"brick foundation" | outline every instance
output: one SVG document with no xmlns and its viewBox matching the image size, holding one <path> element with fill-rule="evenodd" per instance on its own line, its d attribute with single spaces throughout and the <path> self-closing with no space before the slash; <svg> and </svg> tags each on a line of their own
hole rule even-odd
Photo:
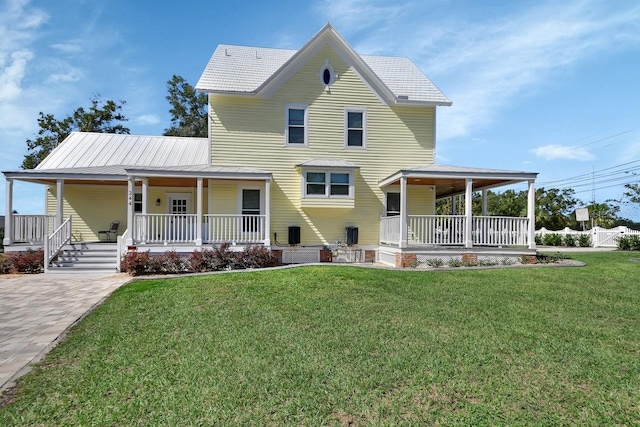
<svg viewBox="0 0 640 427">
<path fill-rule="evenodd" d="M 282 250 L 272 249 L 271 252 L 273 254 L 277 261 L 278 265 L 282 265 L 283 263 L 283 252 Z"/>
<path fill-rule="evenodd" d="M 417 266 L 417 255 L 412 253 L 396 253 L 396 261 L 395 266 L 399 268 L 406 268 L 413 267 Z"/>
<path fill-rule="evenodd" d="M 374 250 L 365 250 L 364 253 L 365 251 L 364 261 L 367 263 L 374 263 L 376 260 L 376 251 Z"/>
<path fill-rule="evenodd" d="M 535 264 L 537 261 L 537 256 L 535 255 L 523 255 L 522 258 L 522 264 Z"/>
<path fill-rule="evenodd" d="M 477 265 L 478 261 L 477 254 L 475 253 L 464 253 L 462 255 L 461 254 L 462 264 L 466 266 L 471 265 Z"/>
</svg>

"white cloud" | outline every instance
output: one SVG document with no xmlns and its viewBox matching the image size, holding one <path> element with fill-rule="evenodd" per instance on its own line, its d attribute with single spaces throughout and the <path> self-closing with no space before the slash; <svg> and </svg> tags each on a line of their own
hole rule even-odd
<svg viewBox="0 0 640 427">
<path fill-rule="evenodd" d="M 584 148 L 575 147 L 555 144 L 548 144 L 550 145 L 541 146 L 529 151 L 545 160 L 567 160 L 590 161 L 594 160 L 595 156 Z"/>
<path fill-rule="evenodd" d="M 50 45 L 50 47 L 60 52 L 70 54 L 81 53 L 85 50 L 81 41 L 77 40 L 71 40 L 64 43 L 55 43 Z"/>
<path fill-rule="evenodd" d="M 33 58 L 33 54 L 27 49 L 13 52 L 10 56 L 9 65 L 1 69 L 0 70 L 0 101 L 4 102 L 16 100 L 22 91 L 21 87 L 21 83 L 25 75 L 27 62 Z"/>
<path fill-rule="evenodd" d="M 144 114 L 135 118 L 134 121 L 136 124 L 143 125 L 155 125 L 160 123 L 161 122 L 160 118 L 153 114 Z"/>
</svg>

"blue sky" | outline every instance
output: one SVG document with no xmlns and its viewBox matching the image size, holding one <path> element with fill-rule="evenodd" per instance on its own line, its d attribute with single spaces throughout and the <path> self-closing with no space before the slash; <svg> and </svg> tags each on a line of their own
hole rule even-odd
<svg viewBox="0 0 640 427">
<path fill-rule="evenodd" d="M 640 171 L 640 3 L 634 0 L 600 1 L 444 1 L 412 0 L 382 1 L 351 0 L 333 1 L 196 1 L 66 0 L 54 1 L 0 0 L 0 170 L 18 170 L 26 150 L 25 140 L 36 136 L 38 111 L 64 117 L 79 106 L 87 106 L 92 95 L 127 102 L 124 112 L 132 133 L 158 135 L 169 125 L 166 83 L 175 73 L 195 84 L 216 46 L 221 43 L 268 47 L 299 48 L 329 21 L 359 53 L 410 57 L 454 103 L 437 110 L 437 162 L 449 164 L 540 172 L 537 186 L 574 188 L 580 200 L 591 201 L 593 186 L 597 202 L 621 197 L 623 183 L 634 181 L 631 173 Z M 17 183 L 14 188 L 14 208 L 21 213 L 43 213 L 43 187 Z M 623 208 L 623 216 L 640 219 L 638 209 Z M 0 185 L 0 214 L 4 213 L 5 187 Z"/>
</svg>

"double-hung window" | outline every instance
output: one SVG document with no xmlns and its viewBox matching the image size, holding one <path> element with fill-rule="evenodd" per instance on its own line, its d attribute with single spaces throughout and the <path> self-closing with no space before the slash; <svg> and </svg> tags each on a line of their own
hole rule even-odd
<svg viewBox="0 0 640 427">
<path fill-rule="evenodd" d="M 303 197 L 320 198 L 353 198 L 353 172 L 333 171 L 305 171 L 304 176 L 305 184 Z"/>
<path fill-rule="evenodd" d="M 366 148 L 366 132 L 367 110 L 363 108 L 347 107 L 345 110 L 345 147 L 350 148 Z"/>
<path fill-rule="evenodd" d="M 285 145 L 290 146 L 308 146 L 308 106 L 304 104 L 287 104 L 285 107 Z"/>
</svg>

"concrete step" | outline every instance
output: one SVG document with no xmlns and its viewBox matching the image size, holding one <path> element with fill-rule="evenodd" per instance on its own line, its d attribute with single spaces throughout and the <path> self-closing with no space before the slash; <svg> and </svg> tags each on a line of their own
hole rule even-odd
<svg viewBox="0 0 640 427">
<path fill-rule="evenodd" d="M 58 272 L 111 272 L 115 273 L 117 270 L 117 244 L 91 243 L 87 243 L 83 242 L 66 245 L 55 260 L 51 264 L 49 271 Z"/>
</svg>

